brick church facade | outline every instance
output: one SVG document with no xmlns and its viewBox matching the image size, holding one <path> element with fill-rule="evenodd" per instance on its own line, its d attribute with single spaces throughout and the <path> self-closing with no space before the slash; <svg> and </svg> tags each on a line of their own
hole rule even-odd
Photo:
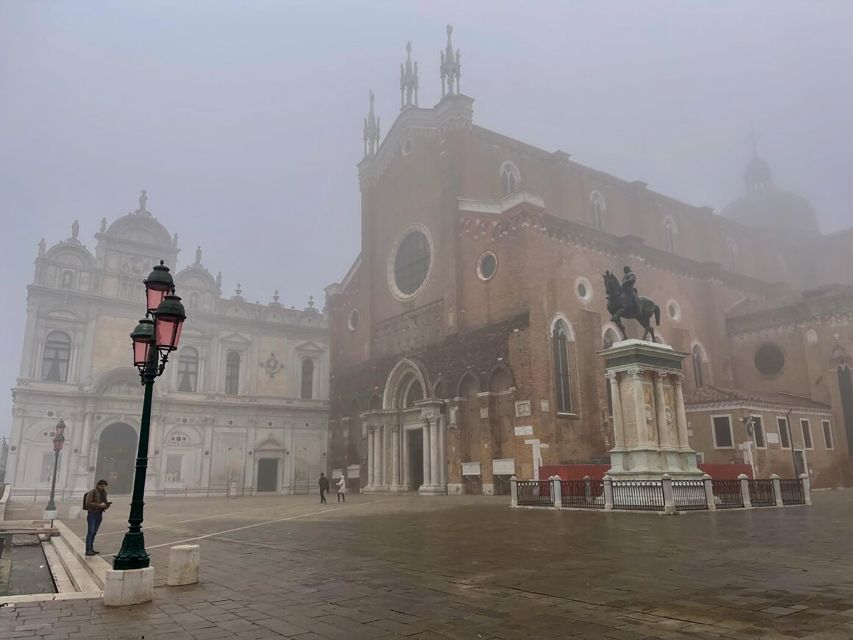
<svg viewBox="0 0 853 640">
<path fill-rule="evenodd" d="M 540 464 L 604 462 L 613 443 L 610 389 L 598 351 L 620 338 L 606 308 L 601 274 L 629 265 L 636 273 L 640 293 L 655 300 L 661 309 L 659 338 L 687 355 L 682 378 L 693 446 L 706 462 L 749 462 L 758 476 L 809 470 L 817 487 L 844 481 L 849 441 L 853 443 L 853 400 L 847 355 L 853 348 L 850 321 L 853 316 L 853 231 L 821 235 L 814 212 L 803 198 L 774 187 L 769 166 L 755 154 L 745 173 L 747 192 L 720 215 L 656 193 L 641 182 L 629 182 L 574 162 L 565 151 L 548 152 L 473 124 L 473 99 L 459 92 L 460 60 L 448 27 L 448 45 L 441 55 L 442 99 L 432 108 L 419 108 L 417 67 L 408 59 L 401 67 L 401 112 L 382 141 L 372 97 L 364 128 L 365 154 L 360 164 L 362 251 L 342 281 L 327 288 L 331 346 L 329 457 L 334 476 L 346 470 L 351 483 L 370 491 L 419 491 L 426 494 L 503 491 L 510 476 L 533 477 Z M 809 420 L 810 443 L 800 430 L 801 420 Z M 787 415 L 787 428 L 775 418 Z"/>
</svg>

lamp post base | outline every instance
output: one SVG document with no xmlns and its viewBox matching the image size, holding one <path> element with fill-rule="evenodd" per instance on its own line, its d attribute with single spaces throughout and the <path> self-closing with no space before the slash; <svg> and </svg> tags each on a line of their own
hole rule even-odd
<svg viewBox="0 0 853 640">
<path fill-rule="evenodd" d="M 145 549 L 143 532 L 139 531 L 137 532 L 127 532 L 124 537 L 121 548 L 114 558 L 113 567 L 116 570 L 135 570 L 148 568 L 150 565 L 150 558 Z"/>
<path fill-rule="evenodd" d="M 57 511 L 55 507 L 52 509 L 46 509 L 43 513 L 43 519 L 46 520 L 52 520 L 56 518 L 57 516 Z"/>
</svg>

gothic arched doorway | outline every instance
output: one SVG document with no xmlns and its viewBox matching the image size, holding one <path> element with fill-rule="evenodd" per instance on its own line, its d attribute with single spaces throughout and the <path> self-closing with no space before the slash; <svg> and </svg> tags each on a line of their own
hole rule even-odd
<svg viewBox="0 0 853 640">
<path fill-rule="evenodd" d="M 134 429 L 125 423 L 114 423 L 105 428 L 100 436 L 99 442 L 95 481 L 104 479 L 109 483 L 108 491 L 113 494 L 128 494 L 132 492 L 137 444 L 137 435 Z"/>
</svg>

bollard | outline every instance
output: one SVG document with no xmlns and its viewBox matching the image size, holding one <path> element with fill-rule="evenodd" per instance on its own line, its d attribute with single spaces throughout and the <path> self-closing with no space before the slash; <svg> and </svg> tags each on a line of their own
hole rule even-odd
<svg viewBox="0 0 853 640">
<path fill-rule="evenodd" d="M 613 504 L 613 494 L 612 479 L 608 474 L 603 477 L 604 503 L 604 510 L 612 510 L 614 505 Z"/>
<path fill-rule="evenodd" d="M 664 515 L 675 515 L 676 513 L 672 483 L 672 478 L 668 473 L 664 473 L 661 477 L 664 501 Z"/>
<path fill-rule="evenodd" d="M 552 494 L 554 507 L 558 509 L 562 507 L 561 486 L 561 479 L 559 475 L 555 475 L 551 477 L 552 485 Z"/>
<path fill-rule="evenodd" d="M 748 509 L 752 508 L 750 496 L 749 485 L 749 477 L 745 474 L 739 474 L 737 478 L 741 484 L 741 488 L 743 504 L 744 508 Z"/>
<path fill-rule="evenodd" d="M 703 477 L 705 493 L 706 497 L 707 507 L 709 511 L 716 511 L 716 505 L 713 492 L 713 485 L 712 478 L 709 474 L 705 473 Z"/>
<path fill-rule="evenodd" d="M 780 477 L 776 473 L 771 474 L 771 478 L 773 486 L 774 493 L 776 505 L 778 507 L 783 507 L 784 505 L 782 498 Z"/>
<path fill-rule="evenodd" d="M 802 483 L 805 501 L 806 506 L 812 504 L 810 492 L 810 479 L 807 474 L 803 473 L 798 477 L 801 479 Z"/>
<path fill-rule="evenodd" d="M 517 507 L 518 492 L 517 483 L 518 480 L 516 476 L 512 475 L 510 479 L 511 493 L 511 507 Z"/>
<path fill-rule="evenodd" d="M 200 549 L 199 545 L 178 545 L 170 548 L 167 583 L 168 585 L 173 586 L 196 584 L 198 581 L 200 558 Z"/>
</svg>

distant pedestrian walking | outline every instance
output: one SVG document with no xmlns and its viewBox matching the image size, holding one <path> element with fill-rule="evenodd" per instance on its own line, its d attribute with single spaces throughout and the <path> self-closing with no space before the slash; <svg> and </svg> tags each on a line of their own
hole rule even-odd
<svg viewBox="0 0 853 640">
<path fill-rule="evenodd" d="M 345 502 L 346 484 L 346 478 L 343 474 L 337 484 L 337 502 Z"/>
<path fill-rule="evenodd" d="M 320 490 L 321 504 L 325 504 L 327 501 L 325 495 L 330 489 L 330 485 L 328 480 L 322 472 L 318 482 Z"/>
<path fill-rule="evenodd" d="M 99 554 L 94 549 L 94 540 L 102 521 L 104 511 L 109 508 L 111 502 L 107 500 L 107 495 L 106 488 L 108 484 L 106 480 L 99 480 L 95 488 L 85 494 L 83 501 L 83 508 L 87 513 L 87 534 L 85 543 L 86 547 L 85 556 L 93 556 Z"/>
</svg>

